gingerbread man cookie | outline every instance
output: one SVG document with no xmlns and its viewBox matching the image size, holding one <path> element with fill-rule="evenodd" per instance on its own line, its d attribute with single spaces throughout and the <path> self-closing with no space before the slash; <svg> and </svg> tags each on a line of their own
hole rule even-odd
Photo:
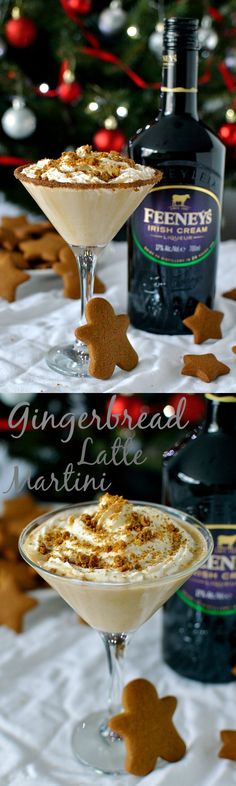
<svg viewBox="0 0 236 786">
<path fill-rule="evenodd" d="M 92 298 L 88 303 L 85 310 L 86 319 L 88 324 L 77 328 L 75 332 L 76 337 L 87 345 L 90 358 L 89 369 L 89 373 L 93 376 L 99 379 L 107 379 L 111 377 L 114 371 L 116 365 L 123 370 L 130 371 L 138 364 L 138 356 L 127 338 L 126 333 L 129 323 L 129 319 L 126 314 L 116 315 L 110 303 L 104 299 L 99 298 Z"/>
<path fill-rule="evenodd" d="M 169 762 L 174 762 L 183 757 L 186 751 L 186 746 L 176 730 L 172 720 L 172 717 L 177 705 L 176 697 L 168 696 L 160 699 L 154 685 L 146 679 L 135 679 L 125 686 L 122 696 L 123 712 L 111 718 L 108 724 L 110 729 L 122 737 L 126 747 L 126 754 L 125 767 L 128 772 L 138 776 L 145 776 L 155 768 L 156 762 L 159 756 Z"/>
</svg>

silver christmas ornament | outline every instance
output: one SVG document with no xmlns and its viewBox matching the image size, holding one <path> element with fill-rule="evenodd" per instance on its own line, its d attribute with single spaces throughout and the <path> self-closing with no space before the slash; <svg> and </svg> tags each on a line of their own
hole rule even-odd
<svg viewBox="0 0 236 786">
<path fill-rule="evenodd" d="M 156 57 L 160 58 L 162 54 L 162 36 L 159 32 L 154 31 L 150 36 L 148 40 L 148 46 L 150 50 Z"/>
<path fill-rule="evenodd" d="M 216 47 L 218 43 L 219 39 L 217 34 L 216 31 L 212 30 L 213 31 L 210 31 L 205 43 L 205 46 L 211 51 L 213 51 Z"/>
<path fill-rule="evenodd" d="M 236 73 L 236 49 L 230 49 L 226 54 L 225 61 L 226 67 L 234 73 Z"/>
<path fill-rule="evenodd" d="M 98 26 L 101 33 L 105 35 L 113 35 L 117 33 L 124 27 L 126 20 L 127 14 L 123 9 L 119 0 L 112 0 L 112 1 L 109 7 L 104 9 L 100 14 L 98 20 Z"/>
<path fill-rule="evenodd" d="M 212 26 L 212 20 L 210 16 L 206 15 L 202 18 L 198 34 L 200 46 L 203 48 L 207 48 L 208 50 L 213 51 L 216 47 L 218 43 L 219 39 L 218 35 Z"/>
<path fill-rule="evenodd" d="M 148 46 L 151 52 L 159 59 L 160 59 L 162 55 L 163 41 L 163 31 L 164 27 L 162 22 L 158 22 L 155 28 L 155 29 L 148 39 Z"/>
<path fill-rule="evenodd" d="M 4 57 L 6 53 L 7 49 L 7 45 L 5 41 L 1 36 L 0 38 L 0 58 Z"/>
<path fill-rule="evenodd" d="M 37 122 L 34 113 L 26 107 L 24 99 L 20 97 L 14 97 L 12 103 L 12 107 L 5 111 L 1 120 L 2 127 L 5 133 L 10 137 L 14 139 L 23 139 L 32 135 L 35 130 Z"/>
</svg>

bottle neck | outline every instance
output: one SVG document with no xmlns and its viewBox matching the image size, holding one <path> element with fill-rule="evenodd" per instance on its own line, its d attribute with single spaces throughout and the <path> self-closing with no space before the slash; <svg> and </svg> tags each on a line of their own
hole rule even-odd
<svg viewBox="0 0 236 786">
<path fill-rule="evenodd" d="M 211 433 L 224 432 L 230 434 L 231 436 L 236 434 L 236 396 L 234 401 L 229 401 L 215 400 L 217 399 L 207 401 L 207 405 L 206 418 L 204 426 L 204 431 Z M 225 459 L 222 455 L 222 461 Z"/>
<path fill-rule="evenodd" d="M 161 93 L 161 104 L 160 111 L 162 115 L 182 115 L 186 114 L 190 115 L 196 119 L 198 118 L 197 105 L 198 62 L 198 50 L 177 49 L 176 51 L 163 51 L 163 58 L 162 80 Z"/>
</svg>

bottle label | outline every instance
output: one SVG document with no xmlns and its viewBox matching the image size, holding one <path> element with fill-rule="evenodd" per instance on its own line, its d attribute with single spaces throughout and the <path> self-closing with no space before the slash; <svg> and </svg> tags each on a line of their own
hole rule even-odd
<svg viewBox="0 0 236 786">
<path fill-rule="evenodd" d="M 145 258 L 160 264 L 172 267 L 184 267 L 197 264 L 207 259 L 217 244 L 220 224 L 220 203 L 218 197 L 208 189 L 186 185 L 168 185 L 155 187 L 135 211 L 132 220 L 132 232 L 134 241 Z"/>
<path fill-rule="evenodd" d="M 210 530 L 214 540 L 214 550 L 208 560 L 184 585 L 177 593 L 182 600 L 191 607 L 211 615 L 223 616 L 236 614 L 236 524 L 207 524 Z"/>
</svg>

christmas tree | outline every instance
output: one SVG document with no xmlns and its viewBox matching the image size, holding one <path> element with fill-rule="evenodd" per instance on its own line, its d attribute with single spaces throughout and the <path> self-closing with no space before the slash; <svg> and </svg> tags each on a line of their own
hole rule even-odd
<svg viewBox="0 0 236 786">
<path fill-rule="evenodd" d="M 136 0 L 112 0 L 108 6 L 106 0 L 28 0 L 1 0 L 0 7 L 0 172 L 11 176 L 15 165 L 47 156 L 56 157 L 65 149 L 89 142 L 98 150 L 124 150 L 128 138 L 157 115 L 161 77 L 161 64 L 163 21 L 164 16 L 180 16 L 197 17 L 199 21 L 200 64 L 199 69 L 199 109 L 201 118 L 218 134 L 227 147 L 226 180 L 233 186 L 236 182 L 236 0 L 215 0 L 209 4 L 206 0 Z"/>
</svg>

